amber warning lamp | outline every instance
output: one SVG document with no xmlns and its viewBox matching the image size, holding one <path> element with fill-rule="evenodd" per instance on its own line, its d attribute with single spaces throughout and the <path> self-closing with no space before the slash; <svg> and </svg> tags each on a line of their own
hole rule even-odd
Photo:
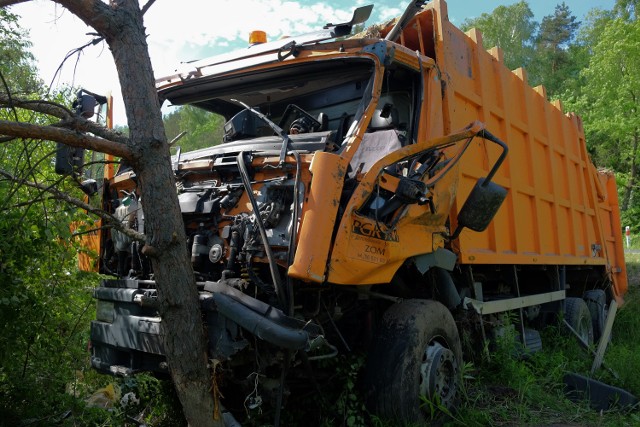
<svg viewBox="0 0 640 427">
<path fill-rule="evenodd" d="M 267 37 L 265 31 L 255 30 L 250 33 L 249 38 L 249 45 L 252 46 L 257 44 L 266 43 L 267 41 Z"/>
</svg>

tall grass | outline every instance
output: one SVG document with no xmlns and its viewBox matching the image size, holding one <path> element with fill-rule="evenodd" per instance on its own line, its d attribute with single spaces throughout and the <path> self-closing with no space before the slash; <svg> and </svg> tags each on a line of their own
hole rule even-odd
<svg viewBox="0 0 640 427">
<path fill-rule="evenodd" d="M 464 386 L 464 401 L 456 417 L 448 425 L 495 425 L 550 425 L 562 423 L 584 426 L 617 426 L 640 425 L 640 413 L 637 408 L 619 408 L 601 412 L 592 410 L 587 401 L 574 403 L 565 397 L 563 378 L 566 373 L 575 372 L 589 376 L 594 358 L 578 345 L 574 339 L 557 328 L 548 328 L 542 332 L 544 346 L 542 351 L 525 360 L 520 360 L 514 352 L 515 337 L 505 336 L 497 345 L 491 356 L 479 361 L 472 376 L 467 376 Z M 594 373 L 594 378 L 612 385 L 623 388 L 636 396 L 640 396 L 640 307 L 640 254 L 627 253 L 626 258 L 629 281 L 629 291 L 625 298 L 625 304 L 618 310 L 610 343 L 605 354 L 604 365 L 614 373 L 602 368 Z"/>
</svg>

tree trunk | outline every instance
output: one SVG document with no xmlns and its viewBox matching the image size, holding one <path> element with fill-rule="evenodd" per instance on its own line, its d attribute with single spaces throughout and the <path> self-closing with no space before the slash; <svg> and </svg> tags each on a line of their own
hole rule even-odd
<svg viewBox="0 0 640 427">
<path fill-rule="evenodd" d="M 219 426 L 225 423 L 214 419 L 214 401 L 211 390 L 211 377 L 207 363 L 207 349 L 195 279 L 187 249 L 183 222 L 177 196 L 169 149 L 164 130 L 140 7 L 136 0 L 112 0 L 109 4 L 76 0 L 57 0 L 101 33 L 109 45 L 118 71 L 130 132 L 130 147 L 133 153 L 131 164 L 137 176 L 139 193 L 144 211 L 146 243 L 143 252 L 151 258 L 158 291 L 164 345 L 170 372 L 186 418 L 190 426 Z"/>
</svg>

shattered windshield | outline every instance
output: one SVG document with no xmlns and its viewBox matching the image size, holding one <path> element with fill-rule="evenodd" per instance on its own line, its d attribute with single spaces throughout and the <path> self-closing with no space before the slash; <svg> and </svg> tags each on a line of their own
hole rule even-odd
<svg viewBox="0 0 640 427">
<path fill-rule="evenodd" d="M 272 126 L 257 117 L 243 114 L 245 104 L 260 112 L 290 134 L 331 131 L 335 136 L 333 141 L 341 141 L 356 117 L 361 114 L 371 97 L 370 81 L 373 75 L 374 65 L 371 60 L 360 58 L 342 58 L 338 59 L 288 64 L 230 76 L 201 77 L 161 91 L 160 96 L 175 105 L 189 104 L 223 116 L 228 121 L 225 127 L 225 142 L 243 139 L 275 135 Z"/>
</svg>

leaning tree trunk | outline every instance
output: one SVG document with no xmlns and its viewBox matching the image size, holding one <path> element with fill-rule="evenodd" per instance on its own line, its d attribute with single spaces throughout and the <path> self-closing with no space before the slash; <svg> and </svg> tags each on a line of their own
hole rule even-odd
<svg viewBox="0 0 640 427">
<path fill-rule="evenodd" d="M 144 211 L 146 243 L 143 252 L 151 258 L 158 291 L 162 319 L 164 347 L 171 375 L 186 418 L 191 426 L 218 426 L 224 423 L 214 419 L 214 401 L 211 391 L 210 373 L 207 364 L 207 350 L 194 275 L 186 247 L 186 239 L 176 191 L 173 172 L 151 65 L 141 11 L 136 0 L 112 0 L 108 5 L 99 1 L 75 0 L 56 0 L 98 31 L 110 47 L 118 72 L 130 133 L 130 147 L 133 152 L 131 163 L 138 180 L 138 189 Z"/>
</svg>

